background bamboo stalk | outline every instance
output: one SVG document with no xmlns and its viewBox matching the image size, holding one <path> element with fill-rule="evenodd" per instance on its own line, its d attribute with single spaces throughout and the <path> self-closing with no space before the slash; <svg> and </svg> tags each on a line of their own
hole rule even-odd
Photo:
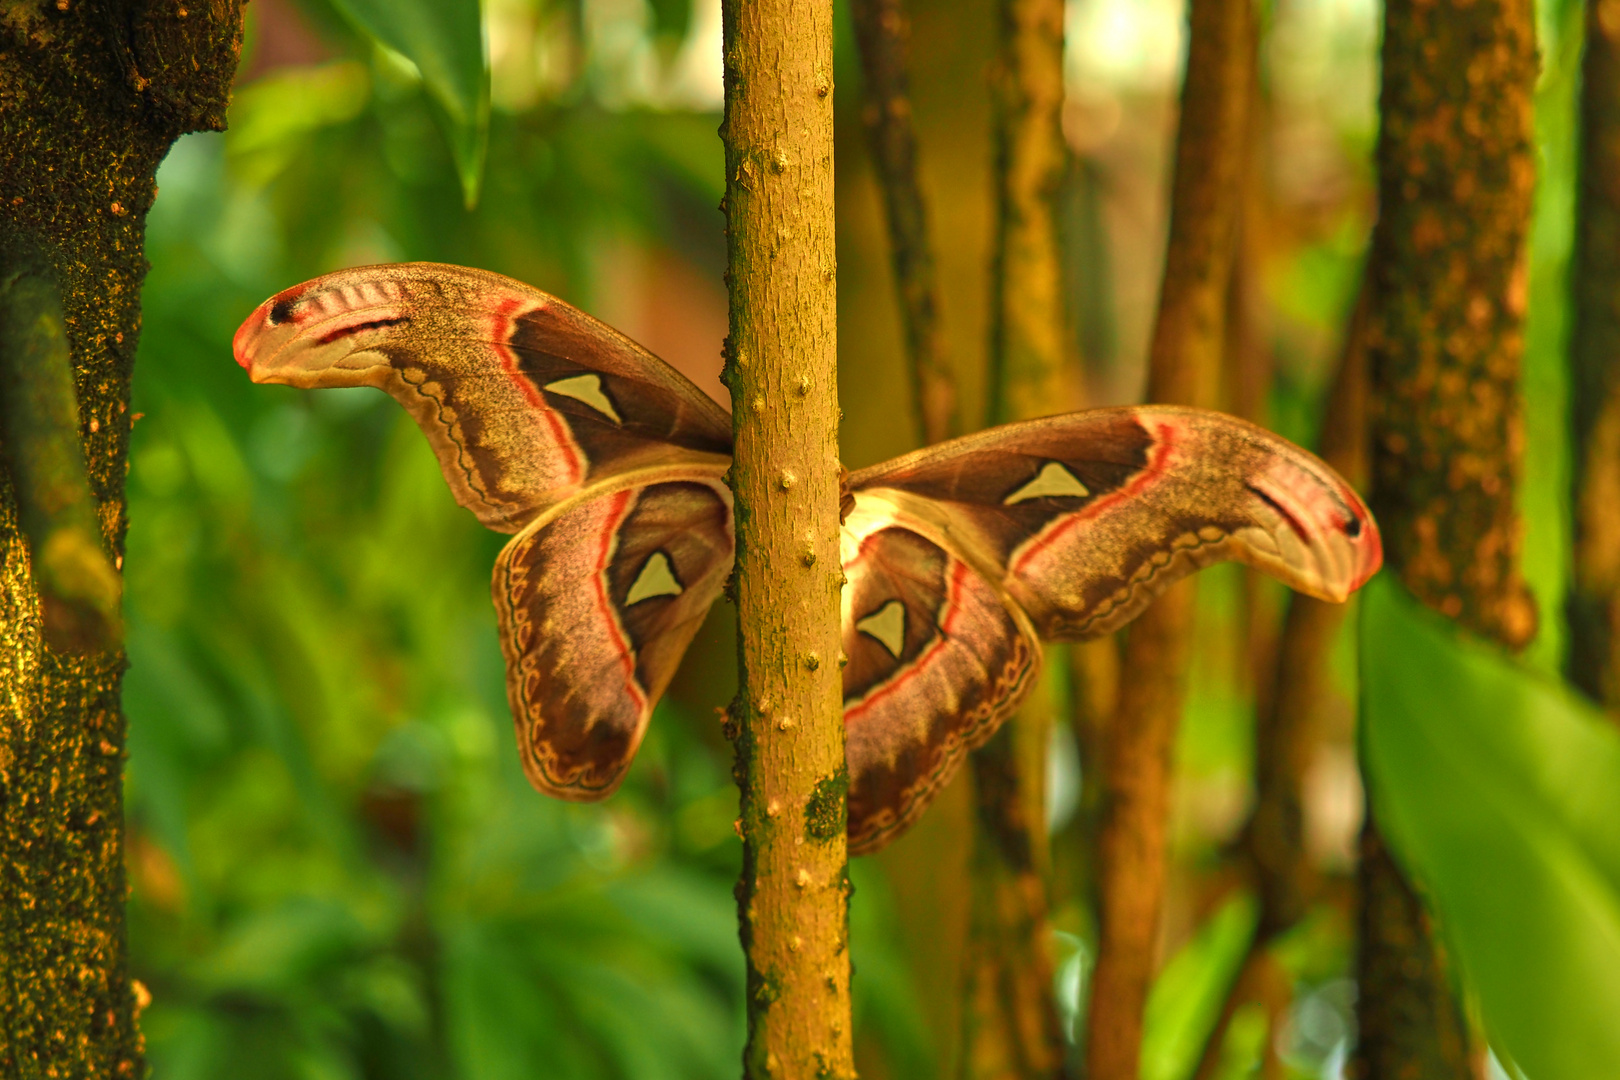
<svg viewBox="0 0 1620 1080">
<path fill-rule="evenodd" d="M 927 210 L 918 179 L 916 137 L 912 123 L 906 58 L 910 27 L 903 0 L 855 0 L 852 9 L 865 79 L 863 116 L 868 129 L 870 149 L 883 195 L 890 236 L 891 256 L 906 341 L 913 400 L 925 445 L 960 434 L 960 415 L 955 378 L 938 324 L 938 290 Z"/>
<path fill-rule="evenodd" d="M 1067 167 L 1067 149 L 1062 136 L 1064 7 L 1060 0 L 1000 0 L 1000 53 L 991 75 L 996 163 L 996 236 L 991 265 L 992 288 L 988 418 L 992 424 L 1062 412 L 1068 405 L 1063 280 L 1056 201 Z"/>
<path fill-rule="evenodd" d="M 1137 1080 L 1143 1012 L 1155 964 L 1155 945 L 1165 885 L 1171 749 L 1185 694 L 1195 593 L 1190 579 L 1173 587 L 1129 627 L 1117 711 L 1109 733 L 1103 765 L 1104 808 L 1099 840 L 1099 951 L 1088 1002 L 1086 1062 L 1089 1080 Z M 1228 281 L 1234 253 L 1255 55 L 1255 23 L 1249 0 L 1191 0 L 1188 56 L 1176 148 L 1170 231 L 1160 302 L 1152 339 L 1147 397 L 1149 401 L 1207 405 L 1213 402 L 1225 335 Z"/>
<path fill-rule="evenodd" d="M 843 738 L 839 614 L 839 483 L 833 163 L 832 4 L 823 0 L 728 0 L 724 5 L 726 196 L 730 322 L 724 378 L 732 394 L 736 452 L 731 481 L 736 500 L 737 566 L 734 580 L 739 619 L 739 693 L 733 708 L 744 852 L 736 899 L 747 964 L 748 1039 L 743 1074 L 751 1079 L 853 1077 L 848 946 L 847 774 Z"/>
<path fill-rule="evenodd" d="M 1045 759 L 1052 718 L 1049 684 L 1045 679 L 1012 719 L 972 759 L 976 796 L 970 912 L 963 985 L 962 1064 L 965 1077 L 1052 1077 L 1062 1073 L 1066 1048 L 1055 1001 L 1047 890 L 1049 847 L 1045 816 Z M 996 147 L 996 234 L 991 260 L 989 414 L 992 424 L 1061 411 L 1069 399 L 1062 266 L 1056 202 L 1068 159 L 1062 134 L 1064 7 L 1060 0 L 1002 0 L 999 53 L 992 75 L 993 130 Z M 1065 662 L 1067 654 L 1048 649 L 1048 665 Z"/>
<path fill-rule="evenodd" d="M 1255 806 L 1242 832 L 1241 847 L 1261 906 L 1256 931 L 1199 1063 L 1198 1080 L 1216 1077 L 1225 1034 L 1238 1008 L 1270 989 L 1264 972 L 1273 964 L 1268 954 L 1274 940 L 1298 923 L 1317 894 L 1319 882 L 1306 850 L 1305 779 L 1320 741 L 1317 722 L 1334 642 L 1349 611 L 1347 605 L 1327 603 L 1299 593 L 1289 596 L 1271 681 L 1258 696 L 1255 738 Z M 1359 299 L 1349 322 L 1334 381 L 1328 393 L 1318 445 L 1318 455 L 1359 488 L 1364 487 L 1366 470 L 1366 421 L 1365 306 Z M 1275 1039 L 1270 1039 L 1266 1060 L 1275 1060 Z"/>
<path fill-rule="evenodd" d="M 1574 685 L 1613 712 L 1620 714 L 1620 10 L 1595 0 L 1587 4 L 1580 107 L 1580 145 L 1574 257 L 1571 270 L 1573 321 L 1569 360 L 1572 442 L 1573 578 L 1565 606 L 1569 637 L 1567 673 Z"/>
<path fill-rule="evenodd" d="M 1382 54 L 1378 219 L 1366 278 L 1371 468 L 1369 501 L 1385 539 L 1386 565 L 1422 602 L 1508 648 L 1522 647 L 1536 631 L 1536 612 L 1517 567 L 1519 535 L 1515 496 L 1522 446 L 1519 393 L 1528 292 L 1526 238 L 1535 183 L 1530 121 L 1536 64 L 1533 10 L 1528 0 L 1444 1 L 1392 0 L 1386 5 Z M 1375 812 L 1368 814 L 1362 839 L 1357 1074 L 1369 1078 L 1469 1076 L 1466 1031 L 1421 906 L 1379 834 Z"/>
</svg>

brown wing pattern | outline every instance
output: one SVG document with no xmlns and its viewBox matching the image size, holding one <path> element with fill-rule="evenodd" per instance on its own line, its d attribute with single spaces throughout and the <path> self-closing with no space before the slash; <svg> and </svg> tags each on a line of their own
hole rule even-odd
<svg viewBox="0 0 1620 1080">
<path fill-rule="evenodd" d="M 733 558 L 730 494 L 718 472 L 673 468 L 639 474 L 548 510 L 508 544 L 497 561 L 492 586 L 507 667 L 507 688 L 525 773 L 539 791 L 573 800 L 601 799 L 616 789 L 641 740 L 648 718 L 729 573 Z"/>
<path fill-rule="evenodd" d="M 850 774 L 848 844 L 855 855 L 877 850 L 908 827 L 955 772 L 966 752 L 982 744 L 1017 706 L 1033 683 L 1040 664 L 1039 645 L 1030 629 L 986 581 L 946 549 L 923 535 L 926 526 L 870 498 L 845 521 L 842 542 L 846 584 L 842 596 L 846 754 Z"/>
<path fill-rule="evenodd" d="M 525 771 L 538 790 L 570 799 L 601 799 L 620 783 L 653 709 L 733 564 L 731 497 L 722 479 L 732 439 L 727 414 L 675 371 L 613 330 L 545 293 L 491 273 L 428 263 L 342 270 L 285 291 L 262 304 L 235 335 L 236 358 L 255 380 L 305 387 L 371 385 L 394 395 L 423 428 L 455 497 L 492 529 L 518 533 L 498 558 L 492 588 L 506 654 L 508 694 Z M 1216 561 L 1239 559 L 1319 598 L 1342 599 L 1374 573 L 1381 557 L 1377 528 L 1349 486 L 1313 456 L 1243 421 L 1198 409 L 1147 407 L 1097 410 L 1002 427 L 921 451 L 849 476 L 843 539 L 843 636 L 851 852 L 878 849 L 910 826 L 971 750 L 993 734 L 1033 685 L 1041 659 L 1039 638 L 1095 638 L 1125 623 L 1174 580 Z"/>
<path fill-rule="evenodd" d="M 1248 422 L 1204 410 L 1154 406 L 1088 411 L 996 428 L 854 474 L 848 479 L 856 504 L 878 495 L 933 521 L 945 541 L 1005 588 L 1044 638 L 1077 640 L 1103 635 L 1126 623 L 1175 580 L 1217 561 L 1238 560 L 1267 572 L 1294 588 L 1324 599 L 1342 600 L 1376 571 L 1382 556 L 1377 530 L 1362 502 L 1341 478 L 1312 455 Z"/>
<path fill-rule="evenodd" d="M 726 412 L 673 369 L 617 332 L 549 295 L 493 273 L 437 264 L 415 263 L 347 269 L 304 283 L 267 300 L 244 323 L 235 337 L 235 356 L 255 381 L 311 387 L 368 385 L 389 392 L 411 413 L 431 443 L 456 499 L 492 529 L 516 533 L 542 510 L 598 480 L 641 467 L 681 461 L 724 463 L 732 447 Z"/>
</svg>

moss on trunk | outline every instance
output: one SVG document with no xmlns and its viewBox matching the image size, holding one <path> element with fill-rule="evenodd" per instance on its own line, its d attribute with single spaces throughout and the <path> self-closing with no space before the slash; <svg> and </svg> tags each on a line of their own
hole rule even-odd
<svg viewBox="0 0 1620 1080">
<path fill-rule="evenodd" d="M 138 335 L 145 216 L 155 194 L 154 171 L 173 141 L 184 131 L 221 128 L 240 43 L 240 13 L 234 0 L 202 0 L 194 5 L 117 2 L 0 0 L 0 251 L 27 247 L 41 252 L 60 293 L 72 363 L 85 461 L 103 542 L 121 564 L 131 365 Z M 58 653 L 41 641 L 41 611 L 9 476 L 0 503 L 0 762 L 0 1076 L 139 1077 L 144 1069 L 126 957 L 121 783 L 125 732 L 119 702 L 122 654 L 79 657 Z"/>
</svg>

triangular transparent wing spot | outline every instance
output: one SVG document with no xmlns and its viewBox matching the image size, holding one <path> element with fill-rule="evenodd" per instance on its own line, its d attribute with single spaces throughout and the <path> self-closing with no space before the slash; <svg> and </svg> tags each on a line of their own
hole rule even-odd
<svg viewBox="0 0 1620 1080">
<path fill-rule="evenodd" d="M 856 622 L 855 628 L 877 641 L 897 660 L 904 650 L 906 635 L 906 611 L 904 603 L 897 599 L 891 599 L 872 613 Z"/>
<path fill-rule="evenodd" d="M 600 376 L 592 372 L 557 380 L 544 385 L 546 391 L 580 401 L 609 419 L 614 423 L 622 425 L 623 421 L 611 399 L 606 394 Z"/>
<path fill-rule="evenodd" d="M 1057 461 L 1048 461 L 1042 467 L 1036 477 L 1007 495 L 1003 501 L 1003 505 L 1012 505 L 1038 498 L 1059 497 L 1088 497 L 1092 492 L 1067 468 Z"/>
<path fill-rule="evenodd" d="M 662 550 L 656 550 L 647 558 L 627 594 L 625 602 L 627 607 L 648 599 L 663 596 L 679 596 L 685 589 L 676 576 L 667 554 Z"/>
</svg>

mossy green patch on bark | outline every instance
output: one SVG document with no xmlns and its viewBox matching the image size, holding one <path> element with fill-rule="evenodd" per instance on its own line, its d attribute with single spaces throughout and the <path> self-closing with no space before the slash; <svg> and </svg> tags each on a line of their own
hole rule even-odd
<svg viewBox="0 0 1620 1080">
<path fill-rule="evenodd" d="M 817 783 L 805 808 L 805 834 L 812 840 L 826 842 L 845 834 L 847 827 L 847 797 L 849 786 L 848 768 L 843 768 Z"/>
</svg>

